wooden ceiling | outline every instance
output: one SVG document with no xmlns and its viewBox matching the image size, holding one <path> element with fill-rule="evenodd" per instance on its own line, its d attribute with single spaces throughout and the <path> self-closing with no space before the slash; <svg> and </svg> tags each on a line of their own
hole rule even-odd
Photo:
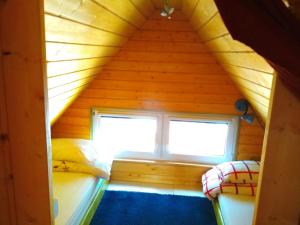
<svg viewBox="0 0 300 225">
<path fill-rule="evenodd" d="M 99 73 L 100 75 L 102 69 L 128 40 L 134 32 L 139 32 L 140 28 L 155 9 L 161 9 L 164 1 L 157 0 L 45 0 L 45 18 L 47 65 L 49 106 L 51 123 L 53 123 L 78 96 Z M 170 0 L 171 5 L 178 10 L 182 10 L 188 18 L 194 29 L 200 36 L 201 40 L 207 45 L 211 52 L 218 60 L 241 91 L 251 104 L 262 120 L 265 121 L 267 116 L 273 75 L 273 69 L 265 60 L 248 47 L 232 39 L 222 20 L 213 0 Z"/>
<path fill-rule="evenodd" d="M 263 121 L 264 123 L 267 117 L 274 70 L 266 61 L 266 60 L 257 54 L 249 47 L 237 41 L 233 40 L 230 34 L 225 26 L 213 0 L 186 0 L 184 2 L 183 9 L 184 13 L 188 16 L 195 30 L 200 36 L 202 40 L 208 47 L 235 83 L 242 93 L 252 105 L 254 109 Z"/>
<path fill-rule="evenodd" d="M 151 2 L 147 0 L 134 0 L 130 1 L 108 0 L 45 0 L 45 7 L 46 54 L 47 64 L 49 106 L 51 124 L 52 124 L 89 83 L 96 75 L 100 73 L 101 69 L 129 38 L 133 32 L 137 30 L 144 22 L 153 9 Z"/>
</svg>

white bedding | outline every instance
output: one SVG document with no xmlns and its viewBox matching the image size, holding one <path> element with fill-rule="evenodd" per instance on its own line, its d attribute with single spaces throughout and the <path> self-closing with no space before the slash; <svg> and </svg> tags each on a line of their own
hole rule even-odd
<svg viewBox="0 0 300 225">
<path fill-rule="evenodd" d="M 101 153 L 101 151 L 96 148 L 92 141 L 88 140 L 67 138 L 57 138 L 52 140 L 52 167 L 54 172 L 61 172 L 84 173 L 94 175 L 101 178 L 108 179 L 109 180 L 113 157 L 107 154 Z"/>
<path fill-rule="evenodd" d="M 219 195 L 218 199 L 223 220 L 225 225 L 252 225 L 253 218 L 254 212 L 255 197 L 251 196 L 239 195 L 226 194 L 223 194 Z"/>
<path fill-rule="evenodd" d="M 58 205 L 57 216 L 55 219 L 55 225 L 75 225 L 79 223 L 84 213 L 85 213 L 97 190 L 97 185 L 100 179 L 95 176 L 81 173 L 77 173 L 53 172 L 53 193 Z"/>
</svg>

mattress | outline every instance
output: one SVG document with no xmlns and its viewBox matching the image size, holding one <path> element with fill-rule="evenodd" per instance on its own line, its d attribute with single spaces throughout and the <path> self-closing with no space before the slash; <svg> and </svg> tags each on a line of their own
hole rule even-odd
<svg viewBox="0 0 300 225">
<path fill-rule="evenodd" d="M 99 178 L 92 175 L 79 173 L 53 172 L 53 191 L 55 202 L 57 202 L 57 215 L 55 219 L 55 225 L 76 225 L 80 223 L 81 219 L 85 213 L 94 196 L 97 191 L 98 186 Z"/>
<path fill-rule="evenodd" d="M 223 221 L 225 225 L 252 225 L 253 218 L 254 212 L 255 197 L 251 196 L 239 195 L 225 194 L 221 194 L 218 198 L 219 203 Z"/>
</svg>

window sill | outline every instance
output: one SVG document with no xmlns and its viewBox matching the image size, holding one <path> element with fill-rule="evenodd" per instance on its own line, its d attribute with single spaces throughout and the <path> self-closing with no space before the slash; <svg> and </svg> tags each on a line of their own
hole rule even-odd
<svg viewBox="0 0 300 225">
<path fill-rule="evenodd" d="M 170 165 L 177 166 L 194 167 L 198 167 L 210 169 L 214 166 L 212 165 L 197 163 L 179 162 L 173 161 L 155 160 L 133 159 L 115 159 L 112 161 L 117 162 L 135 163 L 147 164 L 160 165 Z"/>
</svg>

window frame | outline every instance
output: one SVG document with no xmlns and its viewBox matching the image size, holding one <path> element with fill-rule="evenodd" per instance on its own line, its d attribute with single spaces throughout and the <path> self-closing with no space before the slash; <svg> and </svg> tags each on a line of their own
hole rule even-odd
<svg viewBox="0 0 300 225">
<path fill-rule="evenodd" d="M 182 113 L 165 113 L 163 120 L 163 154 L 163 158 L 168 161 L 185 162 L 189 162 L 211 164 L 218 164 L 227 161 L 231 161 L 236 159 L 236 148 L 238 136 L 239 122 L 239 117 L 231 115 L 204 114 Z M 209 122 L 214 123 L 219 122 L 228 124 L 228 129 L 226 147 L 224 156 L 199 156 L 195 155 L 173 154 L 169 153 L 168 145 L 169 143 L 169 124 L 171 120 L 198 122 Z"/>
<path fill-rule="evenodd" d="M 155 143 L 155 148 L 154 153 L 128 151 L 124 151 L 116 156 L 116 159 L 150 160 L 161 161 L 165 161 L 185 163 L 208 164 L 212 164 L 212 165 L 221 163 L 225 161 L 231 161 L 236 159 L 236 151 L 239 129 L 239 117 L 235 115 L 213 114 L 184 113 L 178 112 L 167 112 L 144 110 L 125 109 L 107 108 L 93 108 L 92 111 L 91 134 L 91 139 L 95 140 L 97 134 L 96 130 L 99 125 L 99 116 L 121 117 L 144 118 L 157 118 L 157 129 Z M 170 154 L 168 151 L 169 127 L 169 121 L 174 120 L 191 121 L 216 122 L 228 123 L 227 145 L 224 156 L 198 156 L 179 154 Z"/>
<path fill-rule="evenodd" d="M 153 153 L 145 152 L 127 151 L 123 151 L 116 155 L 117 159 L 122 159 L 153 160 L 158 160 L 160 156 L 160 143 L 162 142 L 161 137 L 162 137 L 161 133 L 162 129 L 162 122 L 161 113 L 152 111 L 131 110 L 123 109 L 112 109 L 102 108 L 92 109 L 92 118 L 93 116 L 92 123 L 92 139 L 95 140 L 96 135 L 97 137 L 96 125 L 99 126 L 99 116 L 107 116 L 119 118 L 125 117 L 136 118 L 156 118 L 157 122 L 157 132 L 155 136 L 155 147 Z"/>
</svg>

